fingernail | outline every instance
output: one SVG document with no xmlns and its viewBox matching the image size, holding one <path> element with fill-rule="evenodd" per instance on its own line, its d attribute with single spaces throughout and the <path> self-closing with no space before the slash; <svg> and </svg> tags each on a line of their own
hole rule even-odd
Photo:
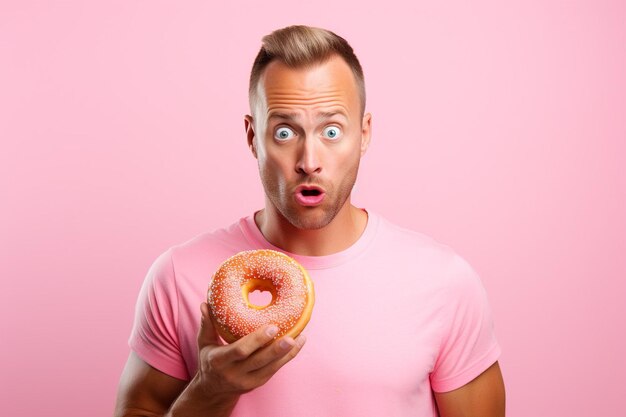
<svg viewBox="0 0 626 417">
<path fill-rule="evenodd" d="M 306 336 L 305 336 L 302 334 L 300 334 L 295 340 L 298 346 L 301 347 L 303 346 L 306 341 Z"/>
<path fill-rule="evenodd" d="M 283 339 L 279 342 L 279 344 L 280 348 L 284 350 L 289 350 L 293 347 L 292 346 L 287 340 Z"/>
<path fill-rule="evenodd" d="M 277 326 L 271 325 L 266 331 L 266 332 L 269 337 L 275 337 L 279 330 Z"/>
</svg>

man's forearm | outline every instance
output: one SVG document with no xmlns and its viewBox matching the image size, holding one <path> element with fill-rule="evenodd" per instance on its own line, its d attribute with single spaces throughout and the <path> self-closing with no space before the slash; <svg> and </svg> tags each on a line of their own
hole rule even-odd
<svg viewBox="0 0 626 417">
<path fill-rule="evenodd" d="M 239 398 L 238 394 L 208 396 L 203 390 L 197 375 L 196 375 L 166 413 L 165 417 L 229 417 Z"/>
</svg>

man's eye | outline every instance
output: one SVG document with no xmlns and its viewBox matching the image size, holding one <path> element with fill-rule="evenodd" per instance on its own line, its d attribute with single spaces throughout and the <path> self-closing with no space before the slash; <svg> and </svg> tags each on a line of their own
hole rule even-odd
<svg viewBox="0 0 626 417">
<path fill-rule="evenodd" d="M 274 134 L 275 139 L 280 140 L 287 140 L 295 136 L 295 134 L 293 130 L 289 128 L 285 127 L 279 127 L 275 132 L 275 136 Z"/>
<path fill-rule="evenodd" d="M 323 135 L 328 138 L 332 139 L 336 139 L 340 137 L 342 133 L 340 128 L 339 128 L 335 126 L 328 126 L 330 127 L 326 127 L 323 131 Z"/>
</svg>

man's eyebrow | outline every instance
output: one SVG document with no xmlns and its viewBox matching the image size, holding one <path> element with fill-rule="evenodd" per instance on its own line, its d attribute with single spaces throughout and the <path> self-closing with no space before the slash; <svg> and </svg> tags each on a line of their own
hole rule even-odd
<svg viewBox="0 0 626 417">
<path fill-rule="evenodd" d="M 323 112 L 318 115 L 318 119 L 328 119 L 333 117 L 336 115 L 338 115 L 344 117 L 345 119 L 349 119 L 344 111 L 331 111 L 329 112 Z"/>
<path fill-rule="evenodd" d="M 291 120 L 298 119 L 299 115 L 296 113 L 289 113 L 275 112 L 270 115 L 268 119 L 281 118 L 279 119 Z"/>
<path fill-rule="evenodd" d="M 299 119 L 300 115 L 296 113 L 291 113 L 275 112 L 271 113 L 268 119 L 275 119 L 275 118 L 287 120 L 292 120 Z M 331 111 L 327 112 L 322 112 L 317 115 L 317 119 L 328 119 L 333 117 L 337 115 L 344 117 L 345 119 L 349 119 L 348 118 L 344 111 Z"/>
</svg>

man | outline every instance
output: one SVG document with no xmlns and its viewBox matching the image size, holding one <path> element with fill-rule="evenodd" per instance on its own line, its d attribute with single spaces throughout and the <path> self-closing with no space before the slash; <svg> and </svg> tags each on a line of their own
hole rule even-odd
<svg viewBox="0 0 626 417">
<path fill-rule="evenodd" d="M 249 148 L 257 161 L 265 193 L 265 208 L 224 229 L 199 236 L 162 254 L 150 269 L 140 293 L 130 344 L 132 351 L 120 381 L 116 416 L 416 416 L 504 416 L 504 388 L 497 360 L 501 351 L 492 332 L 492 323 L 484 289 L 472 268 L 449 248 L 425 236 L 395 226 L 371 212 L 352 206 L 350 199 L 360 160 L 370 141 L 371 115 L 365 112 L 365 91 L 361 66 L 346 40 L 326 30 L 295 25 L 267 35 L 253 66 L 249 90 L 251 114 L 244 118 Z M 223 344 L 212 327 L 204 301 L 209 278 L 221 262 L 239 251 L 261 248 L 280 250 L 293 256 L 309 270 L 316 287 L 316 303 L 310 323 L 300 337 L 272 340 L 276 330 L 271 324 L 229 345 Z"/>
</svg>

